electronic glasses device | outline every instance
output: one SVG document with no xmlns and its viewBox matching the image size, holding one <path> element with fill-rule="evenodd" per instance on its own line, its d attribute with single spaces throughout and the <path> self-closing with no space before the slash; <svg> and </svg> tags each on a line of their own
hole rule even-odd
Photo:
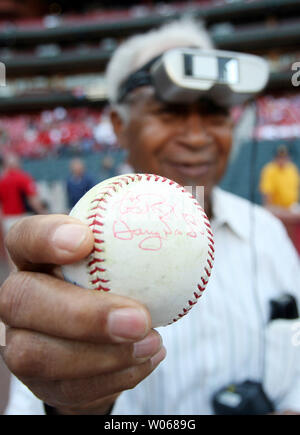
<svg viewBox="0 0 300 435">
<path fill-rule="evenodd" d="M 204 50 L 196 48 L 176 48 L 167 51 L 151 60 L 146 64 L 126 78 L 119 88 L 117 102 L 122 102 L 129 93 L 138 87 L 150 85 L 154 87 L 157 98 L 163 101 L 173 103 L 192 103 L 203 97 L 211 99 L 219 105 L 227 107 L 245 102 L 263 89 L 267 83 L 269 76 L 269 70 L 267 62 L 263 59 L 254 55 L 218 50 Z"/>
</svg>

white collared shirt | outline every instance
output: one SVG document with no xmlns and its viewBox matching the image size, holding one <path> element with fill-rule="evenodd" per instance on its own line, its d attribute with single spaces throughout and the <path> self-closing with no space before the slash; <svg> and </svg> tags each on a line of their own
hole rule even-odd
<svg viewBox="0 0 300 435">
<path fill-rule="evenodd" d="M 262 381 L 266 392 L 278 410 L 291 409 L 300 412 L 300 320 L 293 321 L 279 320 L 268 322 L 270 314 L 270 300 L 288 292 L 300 300 L 300 272 L 299 259 L 281 223 L 268 212 L 259 206 L 253 206 L 247 201 L 215 187 L 213 194 L 213 216 L 212 225 L 215 241 L 215 260 L 212 275 L 203 296 L 186 316 L 171 326 L 159 328 L 168 356 L 154 372 L 134 389 L 121 394 L 113 409 L 113 414 L 209 414 L 213 412 L 211 405 L 212 395 L 223 386 L 247 380 Z M 11 393 L 7 414 L 37 414 L 44 413 L 42 402 L 37 399 L 20 382 L 13 378 Z"/>
</svg>

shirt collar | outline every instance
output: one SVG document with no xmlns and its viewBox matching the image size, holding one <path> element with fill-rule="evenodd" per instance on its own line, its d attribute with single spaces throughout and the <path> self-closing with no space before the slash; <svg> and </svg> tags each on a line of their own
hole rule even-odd
<svg viewBox="0 0 300 435">
<path fill-rule="evenodd" d="M 250 222 L 253 211 L 253 204 L 250 202 L 230 193 L 225 191 L 218 187 L 214 187 L 212 194 L 212 214 L 213 212 L 212 224 L 214 228 L 219 228 L 223 226 L 227 226 L 242 239 L 249 240 L 251 236 L 251 227 Z"/>
</svg>

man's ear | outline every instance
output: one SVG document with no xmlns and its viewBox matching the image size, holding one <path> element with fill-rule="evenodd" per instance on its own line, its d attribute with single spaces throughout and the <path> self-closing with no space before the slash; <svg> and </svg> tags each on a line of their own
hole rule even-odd
<svg viewBox="0 0 300 435">
<path fill-rule="evenodd" d="M 115 134 L 118 140 L 119 145 L 123 147 L 124 147 L 124 142 L 122 139 L 124 127 L 124 122 L 117 111 L 113 109 L 110 112 L 110 118 L 113 128 Z"/>
</svg>

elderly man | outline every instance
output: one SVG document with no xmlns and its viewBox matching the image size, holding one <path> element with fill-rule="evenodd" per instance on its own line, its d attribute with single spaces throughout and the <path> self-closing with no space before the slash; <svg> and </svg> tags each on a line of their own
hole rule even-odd
<svg viewBox="0 0 300 435">
<path fill-rule="evenodd" d="M 184 319 L 157 332 L 151 329 L 151 321 L 148 311 L 136 301 L 119 296 L 84 290 L 62 280 L 56 266 L 83 259 L 92 250 L 93 238 L 88 228 L 73 218 L 65 216 L 35 217 L 21 221 L 9 234 L 7 246 L 18 270 L 3 285 L 0 294 L 0 316 L 7 325 L 7 345 L 2 351 L 4 361 L 19 380 L 13 379 L 8 413 L 107 414 L 201 414 L 217 412 L 234 387 L 226 389 L 229 384 L 244 388 L 255 388 L 265 411 L 300 412 L 299 346 L 292 345 L 292 324 L 282 320 L 269 323 L 269 301 L 287 292 L 299 297 L 299 267 L 297 257 L 280 223 L 264 210 L 215 187 L 225 171 L 232 141 L 233 126 L 228 109 L 209 98 L 201 98 L 189 103 L 173 104 L 159 100 L 151 83 L 145 82 L 124 85 L 129 76 L 160 54 L 174 47 L 210 48 L 211 44 L 206 33 L 191 22 L 175 22 L 147 34 L 132 38 L 116 51 L 108 68 L 109 94 L 112 105 L 111 119 L 120 144 L 128 150 L 128 162 L 136 172 L 158 173 L 185 185 L 205 186 L 205 209 L 211 219 L 215 236 L 216 254 L 214 271 L 205 296 Z M 227 408 L 235 402 L 244 399 L 237 395 L 230 397 Z M 218 398 L 218 391 L 224 387 L 226 394 Z"/>
</svg>

